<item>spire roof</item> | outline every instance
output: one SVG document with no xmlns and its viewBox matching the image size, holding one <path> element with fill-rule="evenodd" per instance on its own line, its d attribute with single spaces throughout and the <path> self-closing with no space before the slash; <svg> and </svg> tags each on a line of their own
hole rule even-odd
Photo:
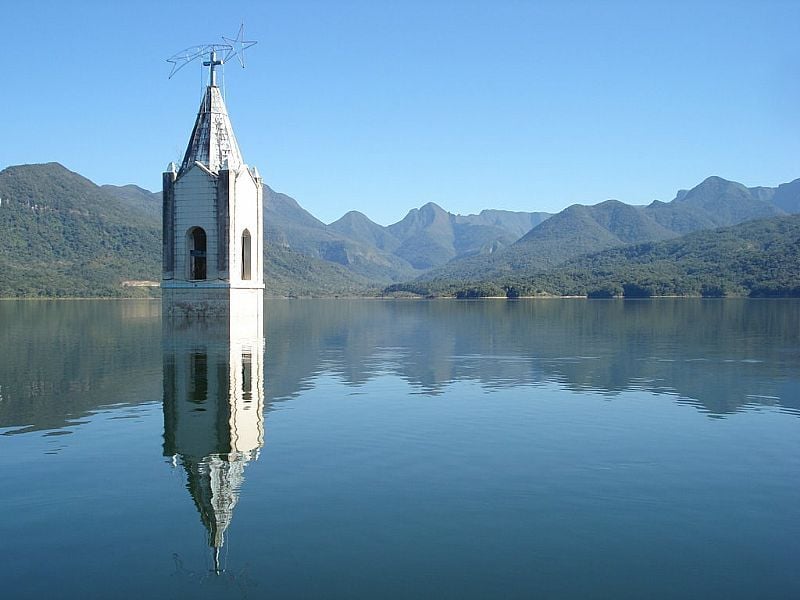
<svg viewBox="0 0 800 600">
<path fill-rule="evenodd" d="M 209 85 L 206 89 L 180 170 L 184 172 L 198 161 L 211 171 L 217 173 L 221 168 L 237 169 L 244 164 L 222 96 L 219 89 L 216 85 Z"/>
</svg>

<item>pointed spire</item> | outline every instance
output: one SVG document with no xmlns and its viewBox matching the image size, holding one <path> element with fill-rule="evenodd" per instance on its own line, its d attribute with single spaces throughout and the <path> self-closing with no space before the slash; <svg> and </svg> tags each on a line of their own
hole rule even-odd
<svg viewBox="0 0 800 600">
<path fill-rule="evenodd" d="M 180 170 L 181 174 L 197 162 L 202 164 L 213 172 L 217 172 L 222 168 L 237 169 L 244 163 L 233 130 L 220 90 L 212 83 L 206 89 Z"/>
</svg>

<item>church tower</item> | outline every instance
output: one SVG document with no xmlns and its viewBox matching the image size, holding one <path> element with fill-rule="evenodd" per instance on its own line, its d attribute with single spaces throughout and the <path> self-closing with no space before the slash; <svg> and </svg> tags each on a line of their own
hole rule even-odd
<svg viewBox="0 0 800 600">
<path fill-rule="evenodd" d="M 263 230 L 262 181 L 258 171 L 244 163 L 216 78 L 215 67 L 222 64 L 213 51 L 205 65 L 210 67 L 210 80 L 204 94 L 182 163 L 178 168 L 173 162 L 163 176 L 163 205 L 162 300 L 163 314 L 168 317 L 226 317 L 231 319 L 261 314 L 263 299 Z"/>
</svg>

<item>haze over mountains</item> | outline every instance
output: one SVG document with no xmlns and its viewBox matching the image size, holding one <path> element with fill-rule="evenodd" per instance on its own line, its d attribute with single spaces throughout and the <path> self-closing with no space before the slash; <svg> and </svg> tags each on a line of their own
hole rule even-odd
<svg viewBox="0 0 800 600">
<path fill-rule="evenodd" d="M 453 258 L 491 252 L 511 244 L 527 231 L 551 215 L 544 213 L 530 213 L 495 210 L 486 210 L 477 215 L 454 215 L 431 203 L 410 211 L 402 221 L 386 227 L 377 224 L 358 211 L 349 212 L 329 226 L 315 218 L 290 197 L 265 186 L 265 231 L 266 241 L 303 254 L 347 267 L 352 272 L 383 283 L 416 277 L 426 270 L 446 263 Z"/>
<path fill-rule="evenodd" d="M 734 225 L 750 220 L 785 215 L 800 211 L 800 179 L 776 188 L 751 188 L 717 177 L 709 177 L 691 190 L 680 190 L 673 201 L 667 203 L 656 201 L 646 206 L 628 205 L 615 200 L 609 200 L 592 206 L 572 205 L 531 230 L 506 249 L 490 256 L 470 257 L 455 261 L 425 274 L 422 279 L 494 279 L 522 270 L 542 270 L 554 267 L 574 257 L 615 247 L 667 239 L 702 230 Z"/>
<path fill-rule="evenodd" d="M 692 189 L 679 191 L 673 201 L 634 207 L 612 199 L 592 206 L 573 205 L 555 215 L 539 212 L 517 212 L 488 209 L 477 215 L 455 215 L 432 203 L 411 210 L 403 220 L 384 228 L 354 210 L 327 226 L 290 197 L 265 186 L 266 291 L 274 295 L 326 295 L 374 292 L 389 284 L 411 280 L 438 281 L 495 280 L 552 269 L 577 257 L 617 247 L 671 239 L 689 233 L 800 212 L 800 179 L 774 188 L 746 186 L 711 176 Z M 31 295 L 128 295 L 132 289 L 120 287 L 123 280 L 160 279 L 160 195 L 135 186 L 99 186 L 56 163 L 12 166 L 0 172 L 0 296 Z"/>
</svg>

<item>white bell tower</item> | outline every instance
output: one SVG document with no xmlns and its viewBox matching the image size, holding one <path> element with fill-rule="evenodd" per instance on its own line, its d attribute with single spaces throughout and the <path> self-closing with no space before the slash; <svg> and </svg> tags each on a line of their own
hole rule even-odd
<svg viewBox="0 0 800 600">
<path fill-rule="evenodd" d="M 209 82 L 204 94 L 182 163 L 178 167 L 172 162 L 163 176 L 162 314 L 169 317 L 219 317 L 238 318 L 261 314 L 263 301 L 263 230 L 262 181 L 256 168 L 247 166 L 242 157 L 216 78 L 216 68 L 224 62 L 217 58 L 216 46 L 206 46 L 208 60 L 202 64 L 209 67 Z"/>
</svg>

